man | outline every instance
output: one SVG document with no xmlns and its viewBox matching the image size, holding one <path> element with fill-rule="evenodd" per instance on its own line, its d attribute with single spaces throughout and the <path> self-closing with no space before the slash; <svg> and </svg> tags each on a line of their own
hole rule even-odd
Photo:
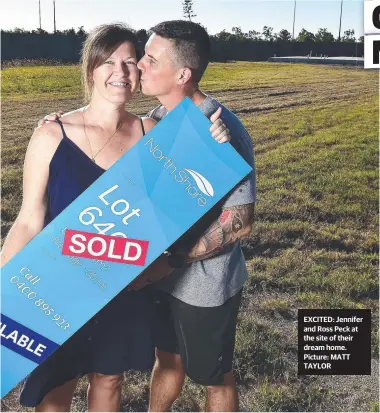
<svg viewBox="0 0 380 413">
<path fill-rule="evenodd" d="M 185 374 L 197 383 L 206 386 L 208 396 L 207 411 L 238 411 L 238 399 L 236 386 L 232 372 L 232 361 L 235 339 L 236 322 L 242 287 L 248 275 L 239 240 L 249 235 L 252 227 L 255 197 L 255 175 L 254 171 L 229 194 L 221 209 L 221 213 L 189 250 L 182 244 L 168 259 L 170 266 L 175 268 L 174 272 L 156 283 L 157 297 L 157 326 L 156 361 L 152 375 L 149 411 L 167 411 L 181 392 Z M 210 59 L 210 39 L 203 27 L 190 21 L 166 21 L 150 29 L 152 33 L 145 47 L 145 54 L 138 64 L 141 71 L 141 85 L 143 94 L 157 97 L 161 105 L 150 112 L 149 116 L 158 121 L 177 105 L 185 96 L 189 96 L 208 118 L 221 104 L 200 91 L 198 85 Z M 246 161 L 254 168 L 253 148 L 248 133 L 235 115 L 223 106 L 222 119 L 230 131 L 231 143 Z"/>
<path fill-rule="evenodd" d="M 244 283 L 247 278 L 247 271 L 239 240 L 251 234 L 255 197 L 255 170 L 236 187 L 193 228 L 170 249 L 171 254 L 163 256 L 149 267 L 130 287 L 137 289 L 152 281 L 163 278 L 154 284 L 157 295 L 156 361 L 152 375 L 149 411 L 168 411 L 182 390 L 185 375 L 207 388 L 207 411 L 238 411 L 237 390 L 232 371 L 232 361 L 234 349 L 237 315 Z M 231 137 L 231 143 L 244 159 L 254 168 L 253 150 L 251 140 L 243 125 L 234 114 L 215 100 L 200 91 L 199 83 L 210 61 L 210 39 L 205 29 L 193 22 L 177 20 L 160 23 L 151 29 L 152 33 L 145 47 L 145 54 L 138 64 L 141 74 L 141 88 L 145 95 L 157 97 L 161 104 L 150 112 L 149 116 L 159 121 L 188 95 L 204 114 L 209 117 L 222 106 L 222 119 L 229 129 Z"/>
</svg>

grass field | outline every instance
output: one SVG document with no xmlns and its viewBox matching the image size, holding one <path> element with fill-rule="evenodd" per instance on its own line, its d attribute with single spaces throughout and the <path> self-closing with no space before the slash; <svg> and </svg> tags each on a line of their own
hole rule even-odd
<svg viewBox="0 0 380 413">
<path fill-rule="evenodd" d="M 233 110 L 245 124 L 254 142 L 258 181 L 258 199 L 254 229 L 250 237 L 243 245 L 250 277 L 246 285 L 238 326 L 234 372 L 238 382 L 242 411 L 378 411 L 378 258 L 378 76 L 376 72 L 353 68 L 240 62 L 228 64 L 211 64 L 201 87 Z M 3 114 L 2 131 L 2 228 L 4 237 L 17 214 L 20 205 L 23 157 L 28 140 L 38 119 L 48 113 L 58 110 L 68 111 L 81 105 L 80 75 L 78 66 L 9 68 L 2 71 Z M 297 312 L 298 308 L 369 308 L 373 310 L 372 335 L 372 376 L 297 376 Z M 147 407 L 149 375 L 127 373 L 121 405 L 123 411 L 144 411 Z M 203 409 L 206 394 L 202 388 L 187 381 L 184 391 L 172 409 L 178 411 L 198 411 Z M 140 95 L 129 108 L 135 113 L 144 114 L 157 103 Z M 77 390 L 73 405 L 73 411 L 86 411 L 84 378 Z M 2 401 L 3 410 L 21 411 L 15 390 Z"/>
</svg>

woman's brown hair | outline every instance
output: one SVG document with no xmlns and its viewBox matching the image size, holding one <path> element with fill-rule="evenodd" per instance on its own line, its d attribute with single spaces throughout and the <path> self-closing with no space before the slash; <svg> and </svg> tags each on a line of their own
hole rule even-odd
<svg viewBox="0 0 380 413">
<path fill-rule="evenodd" d="M 92 92 L 93 82 L 92 76 L 94 70 L 106 61 L 109 57 L 118 47 L 121 43 L 130 42 L 135 47 L 137 60 L 140 56 L 138 49 L 138 41 L 134 31 L 126 25 L 121 23 L 115 23 L 113 24 L 106 24 L 98 26 L 90 32 L 83 45 L 82 52 L 82 82 L 84 90 L 85 99 L 86 103 L 90 100 Z"/>
</svg>

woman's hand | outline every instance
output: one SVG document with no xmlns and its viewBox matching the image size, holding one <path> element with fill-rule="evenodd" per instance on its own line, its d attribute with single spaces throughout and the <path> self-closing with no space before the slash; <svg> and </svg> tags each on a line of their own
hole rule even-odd
<svg viewBox="0 0 380 413">
<path fill-rule="evenodd" d="M 229 130 L 220 117 L 220 116 L 222 112 L 222 108 L 220 106 L 217 111 L 210 117 L 210 121 L 214 124 L 210 127 L 210 131 L 215 140 L 219 142 L 220 143 L 230 142 L 231 141 L 231 137 L 229 133 Z"/>
</svg>

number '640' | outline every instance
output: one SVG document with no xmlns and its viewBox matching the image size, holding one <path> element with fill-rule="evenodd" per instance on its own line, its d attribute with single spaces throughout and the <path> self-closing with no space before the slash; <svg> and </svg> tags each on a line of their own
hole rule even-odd
<svg viewBox="0 0 380 413">
<path fill-rule="evenodd" d="M 104 235 L 119 236 L 127 238 L 126 234 L 122 232 L 115 232 L 111 234 L 106 233 L 115 227 L 115 223 L 104 223 L 96 222 L 97 218 L 104 216 L 101 208 L 95 206 L 91 206 L 81 211 L 79 215 L 80 222 L 85 225 L 92 225 L 98 232 L 100 234 Z M 140 209 L 136 209 L 132 208 L 132 211 L 128 213 L 130 206 L 129 202 L 124 199 L 119 199 L 112 202 L 112 203 L 105 198 L 117 189 L 119 185 L 114 185 L 98 196 L 98 197 L 106 206 L 110 208 L 113 214 L 117 216 L 123 216 L 122 221 L 123 225 L 128 225 L 128 219 L 135 215 L 140 217 Z"/>
</svg>

